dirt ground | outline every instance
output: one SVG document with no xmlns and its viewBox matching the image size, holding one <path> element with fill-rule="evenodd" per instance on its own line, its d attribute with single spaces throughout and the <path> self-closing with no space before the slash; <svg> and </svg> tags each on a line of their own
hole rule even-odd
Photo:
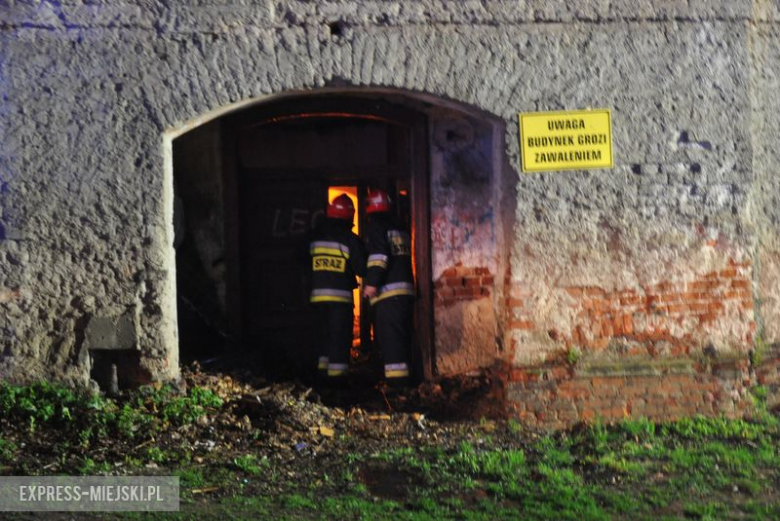
<svg viewBox="0 0 780 521">
<path fill-rule="evenodd" d="M 209 410 L 195 421 L 178 426 L 151 422 L 153 434 L 130 437 L 110 436 L 97 440 L 81 450 L 72 436 L 58 429 L 39 428 L 33 433 L 28 425 L 0 418 L 4 440 L 13 442 L 18 449 L 13 459 L 0 466 L 0 475 L 104 474 L 109 475 L 183 475 L 183 512 L 205 514 L 215 502 L 237 496 L 271 496 L 288 492 L 293 481 L 303 490 L 321 487 L 324 478 L 342 473 L 345 461 L 358 455 L 374 455 L 401 447 L 422 446 L 455 447 L 467 440 L 478 441 L 487 434 L 507 448 L 523 444 L 515 429 L 511 432 L 501 418 L 503 408 L 496 395 L 500 382 L 487 371 L 450 378 L 441 378 L 416 386 L 393 389 L 369 370 L 356 372 L 337 385 L 327 382 L 304 383 L 297 379 L 284 378 L 274 382 L 262 376 L 250 365 L 217 363 L 205 368 L 196 362 L 182 368 L 182 379 L 177 392 L 186 394 L 188 389 L 206 389 L 223 399 L 223 406 Z M 381 461 L 358 465 L 355 478 L 376 498 L 401 501 L 408 486 L 418 479 L 407 471 L 397 471 Z M 70 514 L 15 514 L 16 519 L 41 518 L 69 519 Z M 135 404 L 143 400 L 134 392 L 126 392 L 116 398 L 117 404 Z M 274 479 L 265 479 L 257 469 L 274 469 Z M 181 469 L 197 470 L 195 480 Z"/>
<path fill-rule="evenodd" d="M 178 390 L 157 386 L 124 393 L 113 400 L 96 399 L 113 412 L 92 417 L 90 400 L 65 396 L 56 388 L 38 388 L 34 402 L 26 403 L 17 395 L 15 409 L 3 403 L 14 396 L 7 388 L 0 395 L 0 410 L 16 411 L 0 418 L 0 475 L 172 475 L 180 477 L 181 511 L 169 515 L 136 513 L 121 514 L 7 513 L 7 519 L 464 519 L 777 519 L 780 514 L 780 431 L 775 413 L 754 422 L 703 418 L 660 424 L 638 419 L 618 426 L 586 425 L 551 435 L 502 418 L 501 381 L 489 371 L 440 379 L 404 389 L 391 389 L 371 371 L 358 371 L 340 386 L 263 376 L 249 364 L 187 365 Z M 53 396 L 73 405 L 66 416 L 61 405 L 42 416 Z M 37 426 L 34 418 L 51 417 Z"/>
</svg>

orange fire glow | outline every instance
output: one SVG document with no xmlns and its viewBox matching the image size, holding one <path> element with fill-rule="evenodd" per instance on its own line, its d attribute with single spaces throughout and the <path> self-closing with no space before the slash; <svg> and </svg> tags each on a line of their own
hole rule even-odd
<svg viewBox="0 0 780 521">
<path fill-rule="evenodd" d="M 272 117 L 266 119 L 251 125 L 247 128 L 252 128 L 265 125 L 300 119 L 336 118 L 345 119 L 357 119 L 382 122 L 385 123 L 394 124 L 395 122 L 389 119 L 370 114 L 361 114 L 342 112 L 313 112 L 311 113 L 303 113 L 284 115 Z"/>
</svg>

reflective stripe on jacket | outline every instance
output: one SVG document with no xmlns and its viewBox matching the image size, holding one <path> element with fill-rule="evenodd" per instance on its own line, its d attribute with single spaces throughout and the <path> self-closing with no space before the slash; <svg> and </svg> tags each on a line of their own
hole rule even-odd
<svg viewBox="0 0 780 521">
<path fill-rule="evenodd" d="M 370 216 L 367 228 L 368 256 L 366 284 L 378 288 L 377 295 L 370 301 L 373 304 L 387 298 L 399 296 L 414 296 L 415 292 L 411 261 L 411 239 L 409 234 L 396 225 L 390 215 L 386 213 L 376 213 Z"/>
<path fill-rule="evenodd" d="M 364 276 L 366 268 L 366 254 L 365 247 L 362 242 L 351 230 L 351 222 L 335 219 L 326 219 L 323 223 L 315 232 L 314 237 L 310 244 L 309 253 L 311 258 L 312 288 L 309 302 L 316 303 L 346 303 L 351 304 L 353 300 L 352 290 L 357 287 L 356 276 Z"/>
</svg>

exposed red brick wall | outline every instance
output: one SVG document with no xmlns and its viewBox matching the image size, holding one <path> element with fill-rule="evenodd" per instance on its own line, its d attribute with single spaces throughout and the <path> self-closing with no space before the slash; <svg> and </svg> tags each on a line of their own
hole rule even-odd
<svg viewBox="0 0 780 521">
<path fill-rule="evenodd" d="M 494 278 L 488 268 L 464 266 L 460 263 L 446 269 L 434 284 L 435 305 L 449 305 L 459 301 L 477 299 L 490 296 L 494 283 Z"/>
<path fill-rule="evenodd" d="M 669 281 L 616 290 L 589 286 L 551 288 L 567 295 L 557 301 L 571 312 L 556 313 L 556 317 L 570 317 L 571 322 L 552 325 L 535 308 L 534 296 L 529 289 L 513 283 L 511 271 L 506 278 L 505 294 L 506 327 L 510 330 L 542 333 L 563 349 L 576 345 L 587 356 L 607 366 L 614 361 L 614 367 L 589 368 L 587 364 L 568 364 L 559 357 L 531 367 L 507 366 L 506 385 L 508 407 L 511 415 L 532 426 L 558 428 L 599 419 L 608 423 L 628 417 L 643 417 L 655 420 L 666 420 L 698 414 L 738 417 L 753 409 L 750 386 L 761 384 L 767 386 L 769 406 L 780 405 L 780 399 L 775 397 L 780 389 L 780 347 L 755 368 L 751 366 L 747 348 L 752 347 L 756 326 L 754 314 L 751 263 L 730 261 L 723 269 L 702 274 L 686 281 Z M 692 352 L 692 346 L 702 346 L 716 332 L 722 335 L 720 339 L 746 348 L 717 355 L 717 350 Z M 622 349 L 618 358 L 600 357 L 598 352 L 607 348 L 616 339 Z M 528 348 L 513 340 L 505 361 L 515 360 L 516 350 Z M 626 369 L 626 360 L 636 360 L 635 366 Z M 663 344 L 664 352 L 656 351 Z"/>
<path fill-rule="evenodd" d="M 647 347 L 627 354 L 652 354 L 653 342 L 666 341 L 673 345 L 674 354 L 686 353 L 693 339 L 703 336 L 708 327 L 723 317 L 728 306 L 734 305 L 745 314 L 741 319 L 749 326 L 743 342 L 750 345 L 756 327 L 753 317 L 753 301 L 750 264 L 732 262 L 724 269 L 707 273 L 687 282 L 664 282 L 637 288 L 608 291 L 599 287 L 562 287 L 572 298 L 576 318 L 566 334 L 554 329 L 546 331 L 552 339 L 570 345 L 575 345 L 591 351 L 604 349 L 613 338 L 622 338 L 646 344 Z M 530 292 L 520 287 L 510 286 L 506 292 L 507 327 L 511 329 L 534 330 L 539 328 L 533 317 L 533 310 L 529 305 Z"/>
<path fill-rule="evenodd" d="M 630 417 L 642 417 L 654 420 L 668 420 L 697 414 L 739 417 L 751 410 L 752 402 L 747 389 L 756 382 L 750 375 L 749 361 L 745 359 L 716 363 L 706 367 L 697 366 L 691 374 L 638 375 L 624 376 L 596 376 L 578 375 L 574 368 L 563 364 L 526 368 L 512 368 L 507 378 L 507 397 L 510 415 L 529 425 L 553 429 L 568 427 L 580 422 L 592 422 L 598 420 L 608 423 Z"/>
<path fill-rule="evenodd" d="M 537 328 L 531 314 L 532 310 L 528 300 L 532 295 L 530 291 L 518 285 L 512 283 L 512 272 L 511 267 L 508 267 L 504 285 L 505 305 L 507 316 L 506 328 L 509 330 L 513 329 L 520 330 L 529 330 Z"/>
<path fill-rule="evenodd" d="M 529 304 L 529 299 L 532 295 L 529 291 L 517 286 L 512 286 L 505 292 L 506 298 L 505 304 L 508 315 L 507 325 L 508 329 L 528 330 L 536 329 L 536 325 L 532 316 L 532 310 Z"/>
<path fill-rule="evenodd" d="M 765 387 L 767 392 L 767 405 L 771 408 L 780 408 L 780 346 L 773 345 L 757 356 L 761 359 L 755 370 L 755 378 L 757 384 Z"/>
</svg>

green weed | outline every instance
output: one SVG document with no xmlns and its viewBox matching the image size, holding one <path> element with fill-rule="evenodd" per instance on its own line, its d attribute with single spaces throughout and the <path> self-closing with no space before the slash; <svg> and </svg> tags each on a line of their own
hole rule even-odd
<svg viewBox="0 0 780 521">
<path fill-rule="evenodd" d="M 655 439 L 656 429 L 656 424 L 645 418 L 628 418 L 618 424 L 618 428 L 622 430 L 630 436 L 639 441 L 649 441 Z"/>
<path fill-rule="evenodd" d="M 136 407 L 141 412 L 154 413 L 163 422 L 168 422 L 176 426 L 192 423 L 205 413 L 207 408 L 217 408 L 223 405 L 222 399 L 210 390 L 197 387 L 191 389 L 188 396 L 177 396 L 174 389 L 169 384 L 158 387 L 146 387 L 137 400 Z"/>
<path fill-rule="evenodd" d="M 83 458 L 79 467 L 78 472 L 83 475 L 88 475 L 103 474 L 108 472 L 112 469 L 112 465 L 108 462 L 103 462 L 99 463 L 95 462 L 92 458 L 87 457 Z"/>
<path fill-rule="evenodd" d="M 769 347 L 763 338 L 763 329 L 756 334 L 754 341 L 754 349 L 750 353 L 750 360 L 751 364 L 755 367 L 760 366 L 763 362 Z"/>
<path fill-rule="evenodd" d="M 540 518 L 573 519 L 603 519 L 605 514 L 596 502 L 592 488 L 583 482 L 582 478 L 571 469 L 556 469 L 543 464 L 538 464 L 537 469 L 540 480 L 534 484 L 534 494 L 526 499 L 533 507 L 532 512 L 540 514 Z"/>
<path fill-rule="evenodd" d="M 169 458 L 168 453 L 164 450 L 157 447 L 149 447 L 146 452 L 146 458 L 150 461 L 159 464 L 163 464 L 167 462 Z"/>
<path fill-rule="evenodd" d="M 347 464 L 351 465 L 358 462 L 362 462 L 364 460 L 364 456 L 362 454 L 356 453 L 351 453 L 347 454 L 346 459 Z"/>
<path fill-rule="evenodd" d="M 138 468 L 139 468 L 143 465 L 143 461 L 141 459 L 133 457 L 128 455 L 129 456 L 125 456 L 124 462 L 125 466 L 126 466 L 131 469 Z"/>
<path fill-rule="evenodd" d="M 6 461 L 10 460 L 17 449 L 17 447 L 15 443 L 11 441 L 3 439 L 4 438 L 0 437 L 0 461 Z"/>
<path fill-rule="evenodd" d="M 91 458 L 87 457 L 83 459 L 79 468 L 79 472 L 82 474 L 92 474 L 96 466 L 95 461 Z"/>
<path fill-rule="evenodd" d="M 598 417 L 597 417 L 595 422 L 588 427 L 588 434 L 595 450 L 600 453 L 606 449 L 610 439 L 609 432 L 607 428 Z"/>
<path fill-rule="evenodd" d="M 665 437 L 671 434 L 694 440 L 719 438 L 724 439 L 733 439 L 754 440 L 761 437 L 765 434 L 765 427 L 742 420 L 732 420 L 724 418 L 707 418 L 700 416 L 690 418 L 684 418 L 677 421 L 664 423 L 662 427 L 662 433 Z"/>
<path fill-rule="evenodd" d="M 756 401 L 760 403 L 765 403 L 768 395 L 768 391 L 766 387 L 761 385 L 757 385 L 750 389 L 751 394 Z"/>
<path fill-rule="evenodd" d="M 575 346 L 571 346 L 565 351 L 565 356 L 566 362 L 570 365 L 576 365 L 581 358 L 582 354 L 581 350 Z"/>
<path fill-rule="evenodd" d="M 271 515 L 271 510 L 273 507 L 272 498 L 265 496 L 258 496 L 235 496 L 224 499 L 222 504 L 227 512 L 225 518 L 232 519 L 274 519 Z"/>
<path fill-rule="evenodd" d="M 282 502 L 285 507 L 291 509 L 316 509 L 317 505 L 311 498 L 298 494 L 290 494 L 282 497 Z"/>
<path fill-rule="evenodd" d="M 635 476 L 640 476 L 646 473 L 645 467 L 640 463 L 627 460 L 612 453 L 608 453 L 601 456 L 598 460 L 598 464 L 609 469 L 626 475 Z"/>
<path fill-rule="evenodd" d="M 206 483 L 206 480 L 201 469 L 181 469 L 173 472 L 173 475 L 179 476 L 182 487 L 193 488 L 203 487 Z"/>
<path fill-rule="evenodd" d="M 95 439 L 116 435 L 127 438 L 140 437 L 149 438 L 162 426 L 169 424 L 180 426 L 194 421 L 209 409 L 221 407 L 223 401 L 211 391 L 194 387 L 187 396 L 176 396 L 170 386 L 143 388 L 135 399 L 118 406 L 115 401 L 98 396 L 75 391 L 57 384 L 41 382 L 25 386 L 15 386 L 0 382 L 0 416 L 26 426 L 29 433 L 34 434 L 42 428 L 54 428 L 64 434 L 78 439 L 80 447 L 87 449 Z"/>
<path fill-rule="evenodd" d="M 526 461 L 524 452 L 520 450 L 507 450 L 503 451 L 491 451 L 480 454 L 479 461 L 481 469 L 480 474 L 488 478 L 511 479 L 518 477 L 526 470 Z"/>
<path fill-rule="evenodd" d="M 759 423 L 775 429 L 780 425 L 780 420 L 769 411 L 767 407 L 768 389 L 764 386 L 758 385 L 751 388 L 750 389 L 754 407 L 753 418 Z"/>
<path fill-rule="evenodd" d="M 393 519 L 401 512 L 401 507 L 398 503 L 391 501 L 373 501 L 351 495 L 330 497 L 324 499 L 320 505 L 318 505 L 320 514 L 329 519 L 358 519 L 367 521 L 377 519 Z"/>
<path fill-rule="evenodd" d="M 733 482 L 739 492 L 745 493 L 751 496 L 757 496 L 765 487 L 759 482 L 753 479 L 744 478 L 746 479 L 738 479 Z"/>
<path fill-rule="evenodd" d="M 727 508 L 723 505 L 715 502 L 701 503 L 685 503 L 684 514 L 688 517 L 693 517 L 704 521 L 722 519 L 723 515 L 727 512 Z"/>
<path fill-rule="evenodd" d="M 607 490 L 601 490 L 596 494 L 609 509 L 622 514 L 645 511 L 649 508 L 642 503 L 642 499 L 635 494 L 627 492 L 623 492 Z"/>
<path fill-rule="evenodd" d="M 561 443 L 560 447 L 556 440 L 548 436 L 541 439 L 535 446 L 541 455 L 541 461 L 545 464 L 553 468 L 565 466 L 570 466 L 574 461 L 573 455 L 569 452 L 567 444 Z"/>
<path fill-rule="evenodd" d="M 249 474 L 255 475 L 259 474 L 270 465 L 267 459 L 258 460 L 256 455 L 249 454 L 247 455 L 241 456 L 234 458 L 233 463 L 241 470 Z"/>
<path fill-rule="evenodd" d="M 2 382 L 0 386 L 0 412 L 3 416 L 26 419 L 31 426 L 41 423 L 45 423 L 51 420 L 63 423 L 73 421 L 72 409 L 78 407 L 84 398 L 72 390 L 58 385 L 45 382 L 36 383 L 28 386 L 15 386 Z"/>
</svg>

